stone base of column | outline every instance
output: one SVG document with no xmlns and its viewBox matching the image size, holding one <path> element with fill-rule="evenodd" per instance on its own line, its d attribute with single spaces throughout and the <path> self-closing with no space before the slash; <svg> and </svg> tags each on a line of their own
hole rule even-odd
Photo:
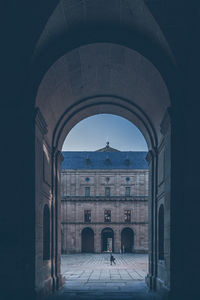
<svg viewBox="0 0 200 300">
<path fill-rule="evenodd" d="M 34 300 L 42 300 L 49 296 L 53 291 L 54 289 L 54 281 L 52 277 L 51 277 L 46 280 L 45 280 L 44 284 L 42 288 L 35 288 L 35 296 Z"/>
<path fill-rule="evenodd" d="M 169 289 L 164 283 L 164 282 L 157 277 L 156 280 L 156 292 L 160 297 L 163 300 L 170 300 L 171 298 L 171 294 Z"/>
<path fill-rule="evenodd" d="M 147 274 L 146 278 L 145 276 L 145 281 L 147 285 L 150 290 L 155 291 L 156 289 L 156 277 L 150 274 Z"/>
<path fill-rule="evenodd" d="M 57 290 L 61 288 L 63 285 L 65 281 L 65 278 L 61 275 L 63 274 L 58 274 L 56 278 L 56 288 Z"/>
<path fill-rule="evenodd" d="M 171 298 L 171 294 L 168 288 L 165 286 L 163 281 L 162 281 L 158 278 L 152 275 L 148 274 L 146 275 L 145 281 L 149 289 L 155 292 L 158 298 L 158 299 L 167 300 L 176 300 L 180 298 Z"/>
</svg>

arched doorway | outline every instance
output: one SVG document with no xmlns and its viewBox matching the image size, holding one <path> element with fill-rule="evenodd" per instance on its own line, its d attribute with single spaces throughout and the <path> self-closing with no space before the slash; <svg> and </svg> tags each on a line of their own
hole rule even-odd
<svg viewBox="0 0 200 300">
<path fill-rule="evenodd" d="M 121 233 L 121 248 L 123 252 L 128 253 L 132 253 L 134 250 L 134 233 L 132 229 L 130 228 L 124 228 Z"/>
<path fill-rule="evenodd" d="M 110 228 L 106 228 L 102 230 L 101 236 L 102 252 L 112 252 L 110 251 L 114 252 L 114 233 L 112 229 Z"/>
<path fill-rule="evenodd" d="M 85 228 L 82 230 L 81 237 L 81 251 L 84 253 L 93 253 L 94 251 L 94 233 L 92 229 L 90 228 Z"/>
<path fill-rule="evenodd" d="M 55 261 L 56 269 L 53 264 L 49 268 L 48 278 L 56 278 L 59 287 L 62 283 L 60 269 L 60 200 L 59 189 L 60 179 L 59 170 L 62 157 L 61 153 L 62 145 L 68 132 L 80 121 L 87 117 L 101 113 L 111 113 L 125 118 L 137 126 L 143 134 L 148 145 L 149 152 L 147 156 L 150 173 L 150 195 L 149 199 L 150 231 L 149 245 L 150 249 L 149 262 L 149 273 L 147 282 L 150 289 L 156 287 L 157 280 L 164 282 L 170 291 L 170 259 L 166 263 L 165 267 L 167 276 L 167 280 L 161 275 L 165 272 L 159 272 L 157 261 L 158 228 L 157 215 L 157 197 L 164 197 L 163 191 L 167 191 L 166 195 L 170 195 L 171 183 L 170 179 L 171 145 L 171 122 L 169 113 L 171 104 L 170 96 L 173 92 L 175 71 L 168 48 L 163 35 L 153 18 L 148 19 L 147 28 L 142 30 L 148 34 L 141 35 L 140 29 L 135 36 L 141 22 L 135 27 L 136 23 L 128 22 L 127 29 L 124 33 L 124 22 L 118 24 L 117 30 L 113 35 L 112 28 L 105 31 L 108 24 L 113 24 L 100 17 L 98 32 L 94 32 L 94 36 L 89 34 L 80 35 L 81 39 L 73 33 L 74 43 L 67 43 L 67 36 L 71 37 L 71 31 L 65 33 L 63 42 L 56 43 L 56 35 L 52 45 L 57 45 L 57 51 L 51 55 L 51 48 L 45 56 L 45 48 L 38 42 L 37 53 L 44 53 L 35 57 L 33 82 L 37 88 L 37 92 L 35 105 L 36 109 L 36 169 L 39 174 L 43 174 L 43 179 L 51 188 L 49 197 L 52 201 L 52 231 L 52 246 L 55 250 L 50 258 Z M 36 212 L 41 200 L 42 186 L 40 180 L 36 180 Z M 86 24 L 92 24 L 96 17 L 89 5 Z M 158 40 L 159 44 L 150 42 L 149 28 L 151 21 L 154 26 L 152 41 Z M 136 5 L 133 11 L 142 14 L 148 9 L 145 5 L 144 9 Z M 37 290 L 43 289 L 43 281 L 38 278 Z M 44 267 L 38 258 L 37 265 L 37 273 Z M 39 258 L 40 248 L 40 243 L 36 244 L 36 257 Z M 106 12 L 108 1 L 101 6 L 102 12 Z M 170 239 L 165 250 L 170 257 Z M 128 20 L 129 10 L 124 14 L 124 21 Z M 170 204 L 164 211 L 170 215 Z M 163 200 L 169 204 L 171 200 L 170 196 Z M 65 28 L 66 22 L 64 17 L 63 27 L 58 26 L 58 28 Z M 35 228 L 40 237 L 40 226 Z M 41 41 L 45 40 L 47 26 Z M 49 33 L 52 26 L 51 19 L 49 25 Z M 166 226 L 170 227 L 170 217 Z M 97 5 L 100 1 L 91 1 Z M 45 158 L 41 165 L 41 157 Z M 146 19 L 146 14 L 140 17 Z M 160 44 L 161 39 L 165 44 Z M 65 9 L 69 11 L 66 4 Z M 161 38 L 158 38 L 158 31 Z M 59 11 L 63 11 L 63 6 Z M 44 57 L 47 61 L 43 61 Z"/>
</svg>

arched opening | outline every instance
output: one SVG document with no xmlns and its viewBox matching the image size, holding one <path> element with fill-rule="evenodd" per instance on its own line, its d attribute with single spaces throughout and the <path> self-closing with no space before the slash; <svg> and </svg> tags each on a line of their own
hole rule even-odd
<svg viewBox="0 0 200 300">
<path fill-rule="evenodd" d="M 101 233 L 101 238 L 102 252 L 114 252 L 114 233 L 112 229 L 113 228 L 104 228 Z"/>
<path fill-rule="evenodd" d="M 180 13 L 178 1 L 155 1 L 121 0 L 101 1 L 96 0 L 78 1 L 61 0 L 38 6 L 30 9 L 22 3 L 16 10 L 15 17 L 20 20 L 17 27 L 9 26 L 9 40 L 18 46 L 10 60 L 4 70 L 13 70 L 12 80 L 5 85 L 6 97 L 5 113 L 17 126 L 6 126 L 4 145 L 13 138 L 17 146 L 15 151 L 18 158 L 13 165 L 13 169 L 22 171 L 24 182 L 19 175 L 15 183 L 15 197 L 13 202 L 5 201 L 4 215 L 11 217 L 2 221 L 3 237 L 7 245 L 3 252 L 6 258 L 5 262 L 12 263 L 9 259 L 11 244 L 18 246 L 12 259 L 18 263 L 12 275 L 21 274 L 13 284 L 15 290 L 20 290 L 23 285 L 41 295 L 47 291 L 53 291 L 62 284 L 59 267 L 60 263 L 60 232 L 59 165 L 62 157 L 60 153 L 64 137 L 77 122 L 96 113 L 115 113 L 129 119 L 139 127 L 148 141 L 150 174 L 149 221 L 149 272 L 147 282 L 150 289 L 164 289 L 173 295 L 174 291 L 188 293 L 198 285 L 198 270 L 193 277 L 187 278 L 194 268 L 197 249 L 196 234 L 196 224 L 198 184 L 198 167 L 191 169 L 195 164 L 195 155 L 190 155 L 191 142 L 196 139 L 195 135 L 198 130 L 198 112 L 195 91 L 198 92 L 198 47 L 192 47 L 196 40 L 195 25 L 198 21 L 195 5 L 185 1 Z M 48 203 L 50 211 L 50 261 L 43 262 L 43 206 Z M 162 240 L 161 230 L 164 236 L 164 261 L 159 262 L 159 239 Z M 5 270 L 2 270 L 3 283 L 9 284 L 11 276 L 7 274 L 10 269 L 5 263 Z M 159 225 L 159 209 L 161 202 L 164 206 L 164 226 Z M 190 254 L 190 259 L 183 261 L 184 252 Z M 14 215 L 5 214 L 10 205 Z M 177 60 L 174 64 L 171 45 Z M 190 236 L 190 242 L 185 243 L 185 236 Z M 28 26 L 19 29 L 28 19 Z M 188 197 L 195 200 L 188 206 Z M 79 226 L 79 241 L 82 227 L 86 225 Z M 22 136 L 28 136 L 27 144 Z M 36 126 L 34 129 L 34 118 L 36 114 Z M 137 234 L 134 228 L 135 238 L 135 247 Z M 9 234 L 16 227 L 16 232 Z M 29 37 L 25 44 L 25 36 Z M 123 226 L 131 226 L 128 222 Z M 37 23 L 36 15 L 40 16 Z"/>
<path fill-rule="evenodd" d="M 49 109 L 49 103 L 47 108 L 47 103 L 42 103 L 41 110 L 37 110 L 36 124 L 40 133 L 42 129 L 43 135 L 38 137 L 42 140 L 44 156 L 45 160 L 43 173 L 45 182 L 49 180 L 47 174 L 51 173 L 51 181 L 48 182 L 52 189 L 52 193 L 55 200 L 55 223 L 57 227 L 57 234 L 60 235 L 60 205 L 60 176 L 59 171 L 62 159 L 61 150 L 66 136 L 73 127 L 80 121 L 95 114 L 110 113 L 121 116 L 130 121 L 138 127 L 145 137 L 149 150 L 147 157 L 149 165 L 150 178 L 149 187 L 149 213 L 151 225 L 150 227 L 151 233 L 150 232 L 149 246 L 151 255 L 155 250 L 156 243 L 152 242 L 153 237 L 157 238 L 157 227 L 154 217 L 155 210 L 157 210 L 157 204 L 155 201 L 155 194 L 159 180 L 160 186 L 164 184 L 164 172 L 168 171 L 164 168 L 164 159 L 170 160 L 170 152 L 165 152 L 165 147 L 170 141 L 170 134 L 168 134 L 170 127 L 170 121 L 167 111 L 167 107 L 169 103 L 168 93 L 165 85 L 162 79 L 155 69 L 147 63 L 149 69 L 153 69 L 155 73 L 154 80 L 161 83 L 160 92 L 156 91 L 155 97 L 153 97 L 152 107 L 147 105 L 155 91 L 148 89 L 155 86 L 154 82 L 148 83 L 145 97 L 141 98 L 140 92 L 145 90 L 141 79 L 141 89 L 137 91 L 135 98 L 130 84 L 128 98 L 120 95 L 119 91 L 114 91 L 105 89 L 105 94 L 98 90 L 96 92 L 101 94 L 87 97 L 80 96 L 79 101 L 72 97 L 69 101 L 69 105 L 67 108 L 63 97 L 61 100 L 60 95 L 55 99 L 62 102 L 53 110 Z M 44 79 L 38 92 L 38 96 L 37 100 L 39 104 L 43 97 L 48 98 L 52 102 L 51 92 L 47 95 L 45 89 L 42 91 L 43 87 L 49 85 L 49 77 L 51 72 L 58 73 L 53 67 Z M 108 237 L 112 243 L 111 247 L 114 252 L 114 234 L 107 232 L 101 242 L 101 251 L 108 251 L 107 241 Z M 53 241 L 57 244 L 55 253 L 57 266 L 58 281 L 61 280 L 60 265 L 60 247 L 59 243 L 60 237 Z M 155 256 L 149 255 L 149 270 L 155 271 Z M 153 284 L 154 277 L 148 273 L 146 283 L 153 288 Z M 59 68 L 63 66 L 62 57 L 58 65 Z M 159 103 L 161 99 L 165 99 L 161 108 Z M 114 83 L 114 90 L 120 83 Z M 168 243 L 168 250 L 169 252 L 170 243 Z M 119 250 L 122 245 L 117 245 Z M 54 153 L 50 155 L 52 148 Z M 171 188 L 165 184 L 165 188 Z M 136 103 L 131 98 L 135 100 L 138 98 Z M 51 140 L 51 147 L 48 145 Z M 72 100 L 75 104 L 70 104 Z M 46 124 L 48 122 L 48 132 Z M 152 80 L 148 77 L 147 81 Z M 142 105 L 143 100 L 146 104 Z M 38 169 L 40 167 L 38 160 Z M 55 109 L 57 112 L 55 117 Z M 151 108 L 148 114 L 149 107 Z M 138 245 L 141 242 L 137 241 Z M 167 267 L 169 272 L 170 268 Z M 72 75 L 68 74 L 68 77 Z M 152 225 L 153 221 L 155 225 Z"/>
<path fill-rule="evenodd" d="M 44 206 L 43 213 L 43 260 L 49 260 L 50 258 L 50 217 L 49 208 L 47 204 Z"/>
<path fill-rule="evenodd" d="M 121 233 L 121 245 L 122 253 L 130 253 L 134 252 L 134 233 L 132 229 L 130 228 L 124 228 Z"/>
<path fill-rule="evenodd" d="M 164 206 L 165 205 L 161 204 L 159 209 L 158 220 L 158 249 L 159 247 L 158 252 L 159 260 L 164 260 Z"/>
<path fill-rule="evenodd" d="M 81 251 L 84 253 L 93 253 L 94 251 L 94 233 L 92 229 L 90 228 L 84 228 L 81 233 Z"/>
<path fill-rule="evenodd" d="M 150 289 L 158 288 L 157 282 L 163 282 L 170 291 L 170 259 L 165 263 L 165 273 L 159 271 L 159 266 L 157 262 L 158 238 L 158 221 L 156 217 L 158 206 L 158 198 L 162 201 L 170 203 L 170 179 L 171 155 L 169 150 L 171 146 L 171 124 L 169 110 L 171 103 L 169 94 L 172 93 L 171 86 L 173 79 L 173 66 L 170 50 L 159 28 L 145 6 L 139 10 L 135 1 L 131 10 L 135 13 L 147 12 L 148 18 L 144 35 L 139 31 L 135 39 L 135 33 L 140 27 L 140 23 L 136 17 L 136 24 L 127 23 L 127 35 L 117 29 L 111 40 L 109 35 L 112 30 L 112 25 L 106 39 L 102 34 L 110 22 L 102 17 L 98 18 L 99 28 L 97 36 L 92 26 L 93 33 L 89 37 L 89 41 L 84 35 L 79 39 L 77 35 L 71 44 L 67 42 L 68 30 L 62 30 L 65 34 L 65 44 L 59 43 L 55 56 L 48 52 L 49 56 L 38 55 L 38 71 L 41 67 L 44 77 L 39 70 L 38 78 L 42 79 L 37 90 L 36 103 L 36 168 L 42 174 L 50 189 L 48 197 L 52 199 L 52 216 L 53 220 L 52 241 L 55 251 L 52 255 L 52 261 L 55 261 L 56 268 L 52 265 L 49 271 L 50 276 L 57 279 L 57 285 L 61 284 L 60 261 L 60 191 L 60 176 L 59 171 L 62 158 L 61 152 L 64 139 L 74 125 L 85 118 L 96 114 L 111 113 L 125 118 L 137 126 L 145 137 L 149 151 L 147 157 L 150 175 L 149 190 L 149 219 L 150 223 L 149 232 L 149 272 L 146 281 Z M 37 53 L 42 53 L 46 48 L 42 46 L 47 36 L 45 32 L 38 44 Z M 86 10 L 90 11 L 87 17 L 90 25 L 96 19 L 88 6 Z M 148 43 L 150 37 L 148 24 L 153 23 L 152 42 Z M 130 12 L 125 7 L 123 19 L 125 23 Z M 56 16 L 62 11 L 65 16 L 67 4 L 63 12 L 63 6 L 56 10 Z M 36 206 L 40 204 L 40 193 L 36 193 Z M 102 8 L 97 10 L 105 13 L 108 3 L 104 4 Z M 39 163 L 44 151 L 44 169 Z M 62 26 L 57 28 L 65 28 L 66 18 L 61 18 Z M 50 59 L 40 65 L 41 56 Z M 36 186 L 36 190 L 43 190 L 38 180 Z M 170 239 L 165 250 L 170 254 Z M 151 51 L 144 51 L 149 47 L 144 47 L 145 43 L 149 44 Z M 55 19 L 46 30 L 50 32 Z M 38 280 L 38 289 L 42 288 L 41 281 Z M 36 258 L 40 249 L 36 248 Z M 38 269 L 41 268 L 40 262 L 37 262 Z M 170 216 L 167 221 L 170 229 Z M 121 23 L 117 21 L 117 26 L 121 27 Z M 106 246 L 101 245 L 103 249 L 107 250 Z M 117 10 L 116 20 L 119 20 Z M 122 21 L 123 32 L 125 27 Z M 128 158 L 125 164 L 129 165 Z M 34 71 L 37 73 L 37 66 Z M 107 237 L 112 239 L 112 235 Z"/>
</svg>

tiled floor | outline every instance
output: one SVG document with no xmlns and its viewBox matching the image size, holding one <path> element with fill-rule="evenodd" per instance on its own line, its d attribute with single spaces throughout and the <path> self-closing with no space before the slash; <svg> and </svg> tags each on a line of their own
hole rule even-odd
<svg viewBox="0 0 200 300">
<path fill-rule="evenodd" d="M 133 300 L 158 299 L 151 293 L 149 293 L 144 280 L 147 273 L 147 269 L 148 259 L 147 255 L 139 254 L 114 254 L 116 261 L 116 265 L 110 265 L 110 254 L 72 254 L 62 256 L 62 273 L 65 279 L 65 282 L 62 289 L 56 294 L 50 297 L 50 299 L 61 300 L 81 300 L 85 299 L 92 300 Z"/>
<path fill-rule="evenodd" d="M 76 254 L 72 255 L 66 255 L 62 257 L 62 273 L 66 280 L 71 281 L 91 282 L 95 280 L 109 282 L 114 280 L 115 281 L 140 280 L 144 280 L 147 273 L 147 267 L 148 259 L 147 255 L 141 254 L 115 254 L 114 256 L 116 259 L 116 265 L 110 265 L 110 254 Z"/>
</svg>

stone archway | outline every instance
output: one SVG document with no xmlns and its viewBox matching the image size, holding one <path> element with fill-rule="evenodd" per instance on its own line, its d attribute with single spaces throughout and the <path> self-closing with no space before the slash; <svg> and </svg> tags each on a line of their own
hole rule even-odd
<svg viewBox="0 0 200 300">
<path fill-rule="evenodd" d="M 121 248 L 123 253 L 130 253 L 134 252 L 134 233 L 132 229 L 130 228 L 124 228 L 121 233 Z"/>
<path fill-rule="evenodd" d="M 145 34 L 134 43 L 130 41 L 130 33 L 133 29 L 140 37 L 138 18 L 135 24 L 130 23 L 129 34 L 122 35 L 118 29 L 114 39 L 102 36 L 102 31 L 98 30 L 95 41 L 93 33 L 90 40 L 76 36 L 73 43 L 68 45 L 60 43 L 53 56 L 47 51 L 49 55 L 38 55 L 45 52 L 44 46 L 46 37 L 45 33 L 41 36 L 36 50 L 35 63 L 37 67 L 33 70 L 42 81 L 34 83 L 37 87 L 37 92 L 35 105 L 36 109 L 36 127 L 35 131 L 36 167 L 38 180 L 36 180 L 36 210 L 40 207 L 41 195 L 45 194 L 51 203 L 51 232 L 52 250 L 51 255 L 52 263 L 46 273 L 46 278 L 53 282 L 52 286 L 57 288 L 62 282 L 60 272 L 60 198 L 59 189 L 60 179 L 59 170 L 62 157 L 61 152 L 63 141 L 73 126 L 86 117 L 101 113 L 110 113 L 118 115 L 127 119 L 137 126 L 143 134 L 148 145 L 149 151 L 147 158 L 149 163 L 150 175 L 149 219 L 150 223 L 149 253 L 149 271 L 147 282 L 151 289 L 163 286 L 170 291 L 170 238 L 165 249 L 169 257 L 165 267 L 165 278 L 159 270 L 160 267 L 157 262 L 158 240 L 158 226 L 157 222 L 158 206 L 157 198 L 170 204 L 171 195 L 170 196 L 171 183 L 170 179 L 171 157 L 170 150 L 171 146 L 170 95 L 173 91 L 172 83 L 173 73 L 171 54 L 162 33 L 149 13 L 146 24 L 151 23 L 155 31 L 152 32 L 153 40 L 149 44 L 149 38 L 145 39 Z M 40 242 L 36 246 L 37 274 L 43 269 L 43 264 L 40 260 Z M 166 205 L 165 214 L 168 214 L 167 235 L 170 236 L 170 205 Z M 49 33 L 54 26 L 54 14 L 46 28 Z M 105 19 L 99 18 L 99 27 L 105 28 L 108 24 Z M 42 279 L 37 277 L 36 284 L 38 290 L 43 289 Z M 88 25 L 91 26 L 93 19 L 93 11 L 88 16 Z M 139 13 L 145 10 L 138 9 L 136 1 L 132 1 L 134 8 Z M 146 53 L 142 46 L 147 45 L 151 48 L 150 54 Z M 70 35 L 69 27 L 66 32 L 65 42 Z M 40 216 L 36 214 L 36 224 L 40 224 Z M 39 237 L 41 228 L 36 225 L 36 232 Z M 159 34 L 160 38 L 158 44 L 154 43 Z M 41 68 L 41 56 L 45 61 Z M 106 11 L 106 5 L 99 12 Z M 63 23 L 58 29 L 67 24 Z M 141 42 L 144 37 L 145 43 Z"/>
<path fill-rule="evenodd" d="M 92 229 L 90 228 L 84 228 L 81 233 L 81 252 L 86 253 L 93 253 L 94 251 L 94 233 Z"/>
<path fill-rule="evenodd" d="M 93 50 L 99 48 L 103 51 L 111 47 L 113 54 L 123 48 L 119 45 L 95 44 L 77 50 L 72 54 L 64 56 L 48 71 L 40 85 L 37 98 L 36 131 L 37 138 L 40 156 L 43 156 L 44 162 L 44 170 L 40 170 L 46 180 L 51 187 L 52 199 L 52 209 L 54 221 L 52 224 L 52 233 L 57 234 L 51 239 L 55 245 L 55 251 L 52 255 L 55 262 L 58 281 L 60 281 L 60 226 L 59 222 L 60 218 L 60 202 L 59 185 L 60 179 L 59 170 L 62 157 L 61 153 L 62 145 L 66 136 L 73 126 L 86 117 L 101 113 L 112 113 L 123 117 L 129 120 L 139 128 L 145 137 L 149 150 L 147 158 L 149 163 L 150 177 L 150 188 L 149 209 L 151 237 L 149 240 L 149 247 L 151 250 L 149 256 L 149 269 L 152 272 L 148 274 L 147 280 L 149 287 L 153 289 L 156 285 L 158 270 L 160 266 L 157 263 L 157 206 L 156 197 L 158 185 L 165 187 L 168 191 L 170 188 L 170 180 L 165 181 L 170 174 L 167 168 L 170 168 L 170 163 L 164 163 L 164 160 L 170 162 L 170 151 L 168 151 L 171 142 L 170 123 L 168 108 L 170 101 L 167 88 L 161 76 L 154 66 L 139 54 L 129 49 L 123 49 L 123 56 L 129 59 L 129 63 L 121 66 L 118 70 L 118 76 L 109 82 L 109 86 L 105 80 L 103 87 L 101 81 L 97 83 L 96 87 L 89 82 L 82 89 L 73 87 L 78 94 L 71 93 L 66 90 L 66 83 L 62 78 L 75 78 L 74 69 L 69 72 L 69 64 L 63 69 L 64 64 L 68 64 L 69 58 L 74 59 L 75 52 L 79 51 L 79 53 L 87 51 L 91 53 L 90 59 L 92 59 Z M 98 63 L 98 59 L 96 53 L 92 64 L 90 67 L 90 60 L 84 63 L 91 68 L 97 69 L 99 73 L 104 78 L 108 72 L 114 72 L 115 65 L 111 66 L 111 70 L 105 69 Z M 55 86 L 52 80 L 53 76 L 57 76 L 57 80 L 60 82 L 59 89 Z M 127 88 L 125 90 L 120 79 L 122 77 L 127 79 L 125 84 Z M 166 266 L 166 272 L 170 273 L 170 259 Z M 139 61 L 137 67 L 130 70 L 129 66 L 137 63 Z M 37 162 L 37 168 L 41 169 L 40 161 L 38 157 Z M 167 197 L 166 201 L 170 201 L 170 194 L 166 193 Z M 166 250 L 169 252 L 170 246 L 170 241 Z M 67 95 L 68 101 L 62 96 Z M 103 56 L 106 61 L 108 56 Z M 146 75 L 151 73 L 151 77 Z M 52 175 L 48 179 L 48 174 Z M 164 197 L 162 192 L 160 197 Z M 161 277 L 158 282 L 162 282 Z M 120 86 L 123 88 L 120 92 Z M 138 87 L 133 89 L 134 85 Z M 133 84 L 135 77 L 135 85 Z M 78 85 L 78 81 L 74 83 Z"/>
</svg>

